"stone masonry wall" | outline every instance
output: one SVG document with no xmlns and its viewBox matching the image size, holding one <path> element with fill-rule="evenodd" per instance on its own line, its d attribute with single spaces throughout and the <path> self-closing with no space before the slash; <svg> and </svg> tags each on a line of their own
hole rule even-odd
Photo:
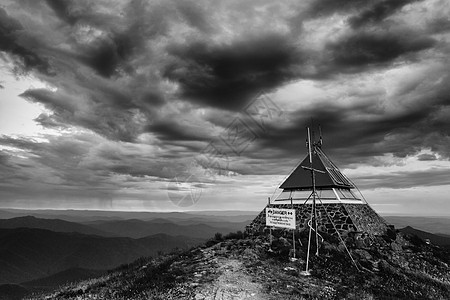
<svg viewBox="0 0 450 300">
<path fill-rule="evenodd" d="M 386 232 L 388 226 L 385 220 L 378 215 L 369 205 L 351 204 L 343 204 L 346 209 L 349 213 L 352 219 L 353 223 L 359 231 L 365 232 L 372 235 L 380 235 Z"/>
<path fill-rule="evenodd" d="M 364 232 L 370 235 L 380 235 L 386 231 L 387 226 L 383 219 L 377 215 L 375 211 L 365 204 L 316 204 L 318 227 L 319 231 L 328 233 L 336 236 L 337 234 L 330 219 L 332 220 L 336 228 L 341 235 L 350 232 Z M 271 204 L 266 207 L 275 208 L 296 209 L 296 226 L 299 231 L 309 229 L 307 224 L 311 217 L 312 204 L 295 204 L 292 206 L 289 204 Z M 265 209 L 247 226 L 247 232 L 251 234 L 259 233 L 263 232 L 266 226 Z"/>
</svg>

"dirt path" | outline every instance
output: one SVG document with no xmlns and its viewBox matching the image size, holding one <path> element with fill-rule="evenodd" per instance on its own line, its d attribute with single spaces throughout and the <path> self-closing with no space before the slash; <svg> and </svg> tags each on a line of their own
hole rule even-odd
<svg viewBox="0 0 450 300">
<path fill-rule="evenodd" d="M 199 300 L 215 300 L 262 299 L 268 299 L 267 295 L 263 293 L 261 285 L 252 281 L 250 276 L 244 272 L 245 268 L 239 260 L 227 258 L 219 258 L 217 262 L 219 266 L 219 277 L 213 282 L 199 287 L 196 292 L 194 299 Z"/>
</svg>

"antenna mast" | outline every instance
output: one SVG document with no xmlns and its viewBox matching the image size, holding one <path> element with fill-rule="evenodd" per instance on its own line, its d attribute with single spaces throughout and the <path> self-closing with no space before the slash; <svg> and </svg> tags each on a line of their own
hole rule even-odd
<svg viewBox="0 0 450 300">
<path fill-rule="evenodd" d="M 313 151 L 316 151 L 316 147 L 321 148 L 323 142 L 322 139 L 322 134 L 320 124 L 319 126 L 319 133 L 320 137 L 318 142 L 311 141 L 311 134 L 310 129 L 311 128 L 307 127 L 307 144 L 310 166 L 310 167 L 301 166 L 302 168 L 311 172 L 312 184 L 312 201 L 313 199 L 311 214 L 311 218 L 309 222 L 308 221 L 309 229 L 308 245 L 307 252 L 306 269 L 303 273 L 303 275 L 310 275 L 309 268 L 309 262 L 311 243 L 312 230 L 316 231 L 315 232 L 316 254 L 314 255 L 319 256 L 318 224 L 317 220 L 316 199 L 318 196 L 316 192 L 315 177 L 315 172 L 324 173 L 324 171 L 315 169 L 313 167 Z M 337 229 L 334 224 L 325 207 L 325 213 L 326 213 L 341 241 L 357 270 L 359 269 L 351 254 Z M 323 206 L 321 199 L 319 197 L 319 200 Z M 310 196 L 307 200 L 309 200 Z"/>
<path fill-rule="evenodd" d="M 317 257 L 319 254 L 317 224 L 316 200 L 315 174 L 316 171 L 322 172 L 324 171 L 316 170 L 313 167 L 313 152 L 316 145 L 315 143 L 311 141 L 311 134 L 310 129 L 311 128 L 307 127 L 307 142 L 309 158 L 310 166 L 309 168 L 303 167 L 304 169 L 308 169 L 311 171 L 312 185 L 312 201 L 313 199 L 311 218 L 309 228 L 310 226 L 309 233 L 308 242 L 307 255 L 305 275 L 310 275 L 309 270 L 309 261 L 311 244 L 311 240 L 312 230 L 316 231 L 315 232 L 316 252 Z"/>
</svg>

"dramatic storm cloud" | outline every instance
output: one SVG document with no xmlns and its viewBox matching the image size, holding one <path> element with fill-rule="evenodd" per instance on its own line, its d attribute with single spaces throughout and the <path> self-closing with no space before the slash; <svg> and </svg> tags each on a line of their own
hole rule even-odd
<svg viewBox="0 0 450 300">
<path fill-rule="evenodd" d="M 358 1 L 324 0 L 294 1 L 121 1 L 21 0 L 4 2 L 0 7 L 0 88 L 0 206 L 11 207 L 163 210 L 194 209 L 261 209 L 282 180 L 305 155 L 305 126 L 321 124 L 324 136 L 324 150 L 356 184 L 370 195 L 368 201 L 388 213 L 442 214 L 442 207 L 450 208 L 442 191 L 449 188 L 450 162 L 450 4 L 442 0 L 382 0 Z M 427 190 L 429 199 L 417 198 Z"/>
</svg>

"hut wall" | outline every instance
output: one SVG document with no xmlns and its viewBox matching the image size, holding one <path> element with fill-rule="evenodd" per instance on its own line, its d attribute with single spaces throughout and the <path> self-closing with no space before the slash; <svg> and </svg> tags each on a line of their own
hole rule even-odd
<svg viewBox="0 0 450 300">
<path fill-rule="evenodd" d="M 316 205 L 318 226 L 319 231 L 332 235 L 337 235 L 335 227 L 342 236 L 350 232 L 359 232 L 366 233 L 370 235 L 381 235 L 387 230 L 387 226 L 384 220 L 376 214 L 377 213 L 366 204 L 343 204 L 337 203 L 320 205 L 320 203 Z M 309 230 L 308 223 L 311 217 L 312 204 L 281 204 L 271 204 L 266 207 L 275 208 L 296 209 L 296 226 L 298 231 Z M 246 231 L 250 234 L 263 233 L 266 227 L 265 208 L 247 227 Z"/>
</svg>

